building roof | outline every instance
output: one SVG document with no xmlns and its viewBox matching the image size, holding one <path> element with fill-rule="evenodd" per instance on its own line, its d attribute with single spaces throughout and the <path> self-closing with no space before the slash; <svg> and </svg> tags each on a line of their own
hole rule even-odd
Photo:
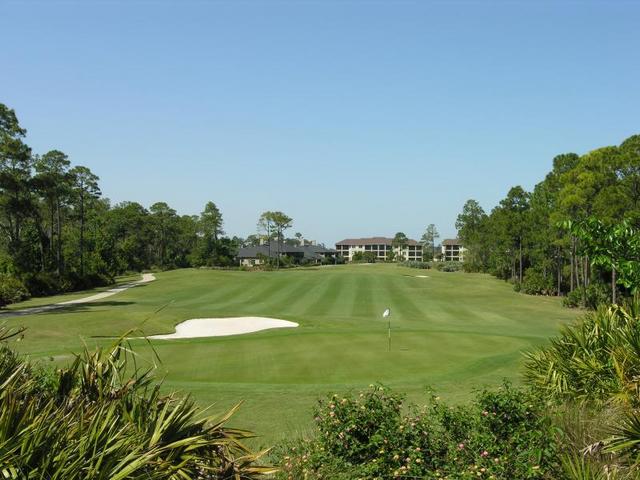
<svg viewBox="0 0 640 480">
<path fill-rule="evenodd" d="M 336 253 L 338 252 L 334 249 L 327 248 L 322 245 L 304 245 L 306 246 L 297 247 L 303 249 L 306 251 L 308 251 L 316 253 Z"/>
<path fill-rule="evenodd" d="M 366 238 L 361 238 L 347 239 L 337 242 L 335 246 L 342 245 L 352 246 L 361 245 L 392 245 L 393 241 L 393 238 L 383 237 L 370 237 Z M 420 245 L 417 241 L 409 238 L 407 244 L 413 246 Z"/>
<path fill-rule="evenodd" d="M 294 254 L 301 255 L 307 258 L 318 258 L 322 254 L 333 254 L 337 253 L 336 250 L 326 248 L 320 245 L 290 246 L 292 245 L 280 244 L 279 249 L 277 244 L 273 244 L 270 249 L 268 245 L 251 246 L 240 248 L 237 255 L 237 258 L 256 258 L 260 255 L 275 257 L 277 256 L 278 252 L 282 255 L 289 255 Z"/>
<path fill-rule="evenodd" d="M 442 245 L 445 246 L 452 246 L 457 245 L 462 246 L 462 241 L 456 238 L 457 239 L 445 239 L 442 241 Z"/>
</svg>

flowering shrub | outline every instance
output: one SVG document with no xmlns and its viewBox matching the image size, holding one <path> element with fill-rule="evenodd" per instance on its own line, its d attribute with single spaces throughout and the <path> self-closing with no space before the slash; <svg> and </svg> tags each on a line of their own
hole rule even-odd
<svg viewBox="0 0 640 480">
<path fill-rule="evenodd" d="M 318 430 L 317 438 L 289 445 L 282 454 L 280 478 L 287 479 L 421 479 L 546 479 L 559 469 L 554 432 L 540 402 L 529 394 L 505 384 L 499 391 L 482 391 L 471 405 L 452 408 L 433 395 L 429 404 L 422 408 L 403 404 L 403 398 L 379 386 L 372 386 L 367 390 L 355 395 L 334 395 L 318 403 L 315 419 Z"/>
</svg>

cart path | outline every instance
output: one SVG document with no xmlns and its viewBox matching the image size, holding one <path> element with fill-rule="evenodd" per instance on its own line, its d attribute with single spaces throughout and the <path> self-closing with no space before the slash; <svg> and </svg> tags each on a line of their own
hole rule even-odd
<svg viewBox="0 0 640 480">
<path fill-rule="evenodd" d="M 144 273 L 141 280 L 123 284 L 105 291 L 90 296 L 63 302 L 18 310 L 1 312 L 0 319 L 21 316 L 43 313 L 53 310 L 61 309 L 71 305 L 88 303 L 106 298 L 112 296 L 139 285 L 156 280 L 154 273 Z"/>
</svg>

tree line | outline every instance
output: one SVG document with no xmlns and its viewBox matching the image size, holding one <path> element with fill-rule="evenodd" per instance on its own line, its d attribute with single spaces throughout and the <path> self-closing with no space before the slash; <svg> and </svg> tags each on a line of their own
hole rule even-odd
<svg viewBox="0 0 640 480">
<path fill-rule="evenodd" d="M 600 262 L 594 264 L 584 240 L 570 226 L 594 218 L 606 225 L 615 225 L 624 220 L 634 228 L 640 227 L 640 135 L 633 135 L 619 145 L 599 148 L 583 155 L 567 153 L 556 156 L 553 160 L 553 169 L 530 192 L 519 186 L 512 187 L 504 198 L 488 213 L 473 199 L 467 201 L 456 221 L 459 236 L 466 249 L 465 268 L 471 271 L 488 272 L 514 283 L 516 289 L 521 289 L 527 293 L 565 295 L 586 306 L 606 298 L 614 301 L 619 290 L 624 294 L 625 287 L 618 284 L 614 267 Z"/>
<path fill-rule="evenodd" d="M 224 236 L 222 213 L 213 202 L 208 202 L 200 215 L 180 215 L 165 202 L 156 202 L 148 209 L 135 202 L 123 202 L 112 205 L 101 193 L 98 176 L 87 167 L 73 164 L 64 152 L 56 150 L 36 155 L 25 141 L 26 130 L 20 125 L 15 111 L 0 103 L 0 276 L 0 291 L 7 282 L 22 282 L 29 293 L 37 295 L 88 287 L 108 283 L 117 275 L 127 272 L 155 268 L 169 268 L 195 266 L 231 265 L 242 239 Z"/>
</svg>

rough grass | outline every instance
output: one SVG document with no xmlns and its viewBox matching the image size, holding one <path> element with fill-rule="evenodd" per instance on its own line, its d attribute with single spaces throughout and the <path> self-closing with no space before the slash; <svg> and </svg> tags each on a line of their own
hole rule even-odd
<svg viewBox="0 0 640 480">
<path fill-rule="evenodd" d="M 415 278 L 416 270 L 392 265 L 356 265 L 271 272 L 248 272 L 187 269 L 157 274 L 157 280 L 100 301 L 37 315 L 9 319 L 8 324 L 29 327 L 20 348 L 32 356 L 64 363 L 81 345 L 107 342 L 93 337 L 116 336 L 132 328 L 141 327 L 145 334 L 171 333 L 174 325 L 189 318 L 227 316 L 267 316 L 299 322 L 300 328 L 267 331 L 239 336 L 153 342 L 163 363 L 158 371 L 166 377 L 166 388 L 192 392 L 201 404 L 215 403 L 223 409 L 242 399 L 245 403 L 235 422 L 262 435 L 265 444 L 311 428 L 311 408 L 318 395 L 358 388 L 380 381 L 408 394 L 411 399 L 419 402 L 427 384 L 451 400 L 464 399 L 477 387 L 500 382 L 505 377 L 518 380 L 522 351 L 545 341 L 562 324 L 576 317 L 575 311 L 561 308 L 559 299 L 527 296 L 513 292 L 509 285 L 485 275 L 428 271 L 429 278 Z M 392 309 L 392 352 L 387 352 L 387 324 L 380 315 L 387 306 Z M 144 341 L 133 341 L 143 360 L 152 358 Z"/>
</svg>

